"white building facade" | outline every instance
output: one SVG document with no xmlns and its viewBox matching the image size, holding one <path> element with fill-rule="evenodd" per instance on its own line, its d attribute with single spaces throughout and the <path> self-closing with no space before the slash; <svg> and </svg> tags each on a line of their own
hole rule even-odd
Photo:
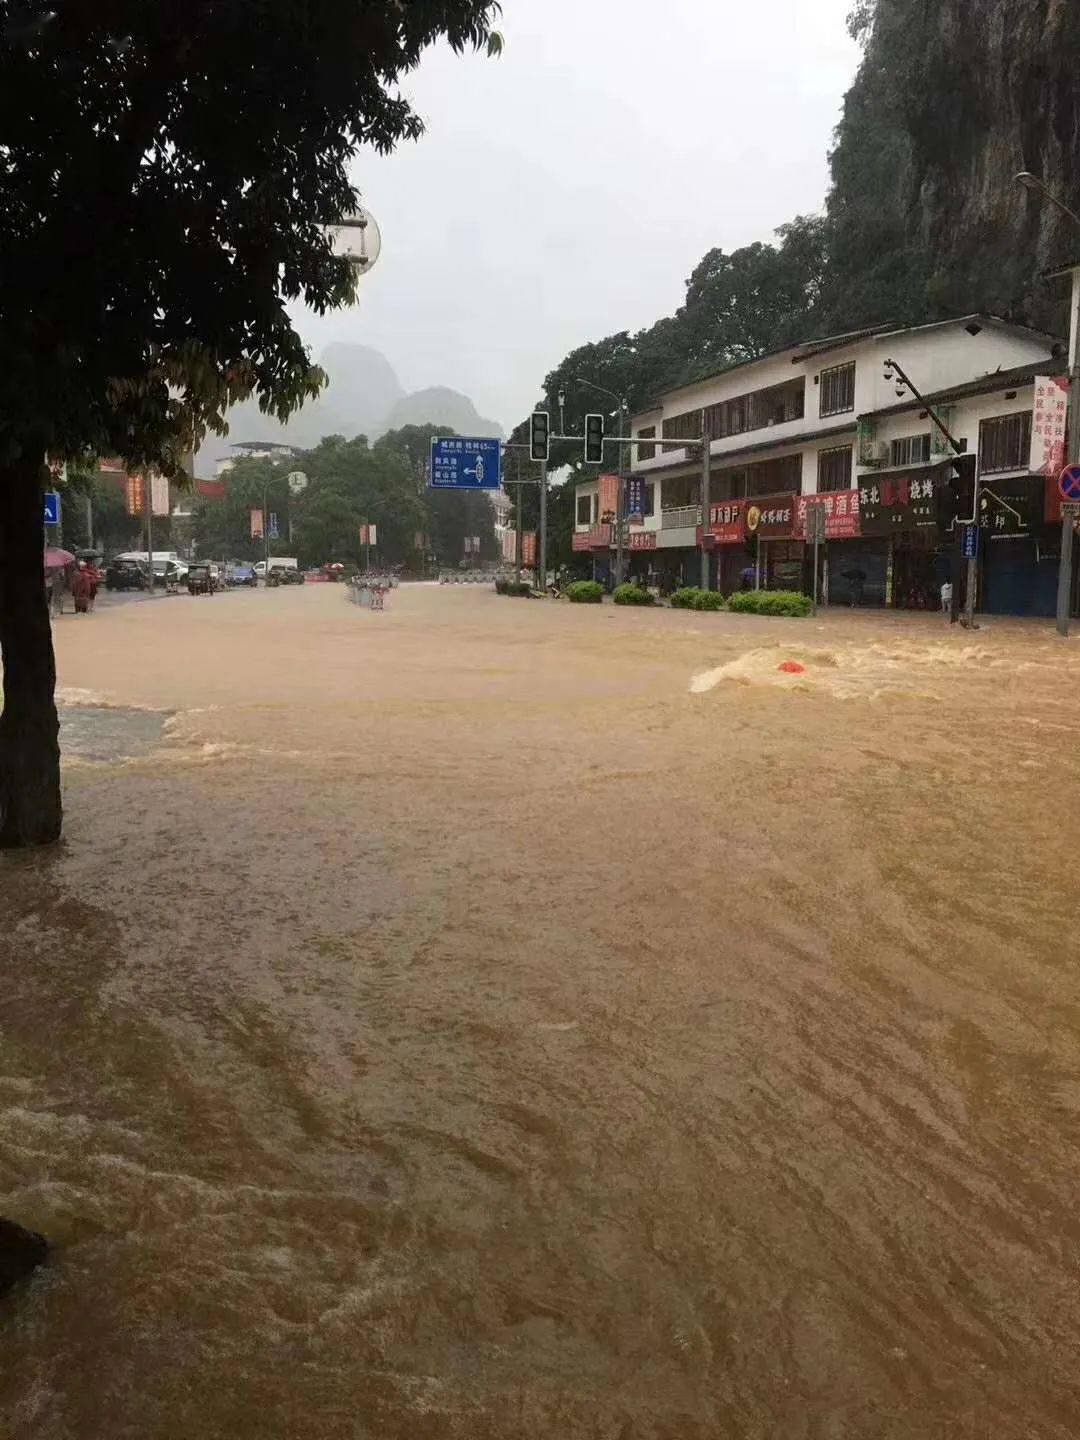
<svg viewBox="0 0 1080 1440">
<path fill-rule="evenodd" d="M 709 554 L 711 584 L 725 593 L 750 586 L 809 590 L 812 575 L 805 538 L 805 497 L 820 496 L 828 519 L 818 584 L 830 602 L 936 609 L 943 580 L 959 579 L 957 518 L 971 514 L 978 477 L 981 544 L 979 605 L 1003 613 L 1052 613 L 1060 516 L 1047 477 L 1032 468 L 1032 422 L 1052 400 L 1035 382 L 1064 375 L 1067 365 L 1057 342 L 1039 332 L 981 315 L 903 330 L 879 327 L 792 347 L 667 392 L 631 421 L 638 441 L 628 481 L 624 541 L 632 572 L 671 586 L 700 583 L 702 544 Z M 573 548 L 602 575 L 611 564 L 618 480 L 602 477 L 578 486 Z M 651 447 L 651 440 L 699 439 L 710 433 L 710 514 L 701 517 L 702 445 Z M 884 377 L 890 359 L 906 373 L 926 404 Z M 956 473 L 951 445 L 926 408 L 930 407 L 965 450 Z"/>
</svg>

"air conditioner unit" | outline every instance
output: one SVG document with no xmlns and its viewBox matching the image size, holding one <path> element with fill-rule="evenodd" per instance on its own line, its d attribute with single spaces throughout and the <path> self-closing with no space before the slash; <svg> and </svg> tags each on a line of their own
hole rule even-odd
<svg viewBox="0 0 1080 1440">
<path fill-rule="evenodd" d="M 876 464 L 883 464 L 887 462 L 889 458 L 890 448 L 888 442 L 884 441 L 871 441 L 869 448 L 869 463 Z"/>
</svg>

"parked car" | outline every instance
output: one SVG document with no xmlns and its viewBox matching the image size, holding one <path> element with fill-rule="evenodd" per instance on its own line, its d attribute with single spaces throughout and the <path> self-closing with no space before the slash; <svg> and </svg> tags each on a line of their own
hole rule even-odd
<svg viewBox="0 0 1080 1440">
<path fill-rule="evenodd" d="M 255 587 L 257 583 L 257 576 L 253 565 L 247 562 L 233 562 L 226 569 L 226 585 L 231 586 L 240 586 Z"/>
<path fill-rule="evenodd" d="M 117 558 L 110 562 L 105 571 L 105 587 L 111 591 L 122 591 L 145 588 L 145 565 L 133 560 Z"/>
</svg>

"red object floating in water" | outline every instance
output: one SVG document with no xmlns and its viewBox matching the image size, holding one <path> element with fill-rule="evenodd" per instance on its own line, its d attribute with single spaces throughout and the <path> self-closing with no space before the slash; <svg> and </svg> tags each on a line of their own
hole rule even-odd
<svg viewBox="0 0 1080 1440">
<path fill-rule="evenodd" d="M 785 673 L 797 674 L 805 672 L 805 666 L 795 661 L 789 660 L 781 663 L 778 667 L 778 670 Z"/>
</svg>

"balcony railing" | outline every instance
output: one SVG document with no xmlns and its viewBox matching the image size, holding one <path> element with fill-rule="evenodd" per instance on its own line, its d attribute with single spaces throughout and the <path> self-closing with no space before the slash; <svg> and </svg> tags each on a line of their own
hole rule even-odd
<svg viewBox="0 0 1080 1440">
<path fill-rule="evenodd" d="M 661 529 L 679 529 L 697 526 L 701 523 L 701 511 L 698 505 L 671 508 L 663 508 L 661 512 Z"/>
</svg>

